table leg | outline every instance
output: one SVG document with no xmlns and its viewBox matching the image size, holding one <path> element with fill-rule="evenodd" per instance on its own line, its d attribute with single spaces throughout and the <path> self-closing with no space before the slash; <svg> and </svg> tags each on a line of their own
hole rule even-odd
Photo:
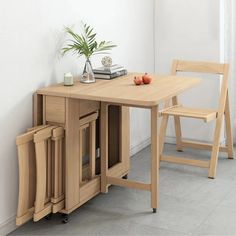
<svg viewBox="0 0 236 236">
<path fill-rule="evenodd" d="M 101 192 L 103 193 L 107 193 L 108 189 L 107 179 L 108 165 L 108 104 L 103 102 L 101 102 L 101 106 L 100 123 L 100 139 L 101 157 Z"/>
<path fill-rule="evenodd" d="M 66 101 L 66 124 L 65 128 L 66 132 L 65 147 L 65 200 L 65 210 L 70 211 L 76 207 L 80 202 L 80 173 L 79 169 L 80 165 L 79 150 L 79 123 L 80 125 L 78 110 L 79 112 L 79 100 L 75 99 L 67 98 Z"/>
<path fill-rule="evenodd" d="M 154 214 L 158 206 L 158 200 L 159 178 L 159 156 L 160 156 L 159 152 L 158 131 L 158 105 L 151 108 L 151 184 L 147 184 L 145 183 L 128 180 L 126 180 L 116 176 L 112 176 L 112 174 L 108 175 L 108 104 L 103 102 L 101 103 L 100 128 L 100 132 L 101 136 L 100 138 L 101 142 L 100 146 L 101 150 L 101 192 L 107 193 L 109 184 L 114 185 L 131 188 L 138 189 L 151 192 L 151 206 L 153 209 Z"/>
<path fill-rule="evenodd" d="M 155 106 L 151 108 L 151 207 L 153 208 L 153 212 L 156 213 L 156 210 L 158 206 L 158 199 L 159 179 L 159 157 L 160 159 L 159 152 L 158 132 L 158 106 Z"/>
</svg>

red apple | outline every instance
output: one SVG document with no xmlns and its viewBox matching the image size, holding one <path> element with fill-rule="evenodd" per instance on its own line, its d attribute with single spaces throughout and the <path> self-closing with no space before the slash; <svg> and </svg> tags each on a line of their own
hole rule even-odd
<svg viewBox="0 0 236 236">
<path fill-rule="evenodd" d="M 145 75 L 142 76 L 142 80 L 144 84 L 150 84 L 152 80 L 152 79 L 146 72 Z"/>
<path fill-rule="evenodd" d="M 136 76 L 135 75 L 134 80 L 135 85 L 141 85 L 142 83 L 142 78 L 138 76 Z"/>
</svg>

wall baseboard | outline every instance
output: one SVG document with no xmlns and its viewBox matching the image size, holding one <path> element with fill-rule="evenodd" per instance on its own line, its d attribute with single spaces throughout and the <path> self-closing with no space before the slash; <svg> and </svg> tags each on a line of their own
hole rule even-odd
<svg viewBox="0 0 236 236">
<path fill-rule="evenodd" d="M 17 228 L 15 220 L 16 218 L 15 214 L 14 216 L 13 216 L 9 218 L 5 221 L 0 224 L 0 236 L 4 236 L 15 230 Z"/>
<path fill-rule="evenodd" d="M 136 154 L 137 153 L 151 144 L 151 140 L 152 139 L 148 138 L 137 145 L 130 148 L 130 156 L 132 156 Z M 175 144 L 176 142 L 175 137 L 166 137 L 165 142 L 171 144 Z"/>
<path fill-rule="evenodd" d="M 145 140 L 140 143 L 139 144 L 132 147 L 130 147 L 130 156 L 133 156 L 134 155 L 146 147 L 150 145 L 151 141 L 151 139 L 149 138 Z"/>
<path fill-rule="evenodd" d="M 143 141 L 139 144 L 130 148 L 130 156 L 133 156 L 134 155 L 143 149 L 150 145 L 151 141 L 149 137 L 148 139 L 147 139 Z M 165 143 L 170 144 L 176 144 L 176 138 L 172 136 L 167 136 L 165 139 Z M 190 141 L 197 141 L 202 142 L 209 143 L 209 142 L 201 140 L 199 140 L 187 139 Z M 221 141 L 221 145 L 225 145 L 226 144 L 226 140 L 224 139 Z"/>
</svg>

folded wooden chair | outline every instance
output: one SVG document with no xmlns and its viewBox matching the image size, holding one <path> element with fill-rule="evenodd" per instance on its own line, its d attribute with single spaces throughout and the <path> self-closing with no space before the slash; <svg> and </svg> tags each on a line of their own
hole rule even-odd
<svg viewBox="0 0 236 236">
<path fill-rule="evenodd" d="M 97 111 L 93 113 L 92 114 L 80 119 L 80 129 L 79 133 L 80 137 L 80 157 L 80 182 L 81 184 L 86 183 L 85 179 L 90 180 L 91 180 L 95 177 L 96 167 L 96 121 L 98 117 L 98 111 Z M 84 154 L 86 154 L 86 134 L 85 132 L 88 127 L 89 132 L 88 139 L 89 137 L 88 143 L 87 143 L 89 147 L 89 163 L 88 170 L 86 176 L 83 170 L 83 159 Z"/>
<path fill-rule="evenodd" d="M 16 225 L 18 226 L 23 224 L 33 218 L 35 207 L 35 203 L 36 181 L 36 169 L 35 150 L 34 141 L 33 143 L 34 138 L 34 134 L 43 129 L 49 127 L 46 125 L 44 126 L 38 126 L 28 130 L 25 134 L 19 135 L 16 140 L 17 147 L 18 151 L 19 175 L 19 187 L 18 206 L 16 220 Z"/>
<path fill-rule="evenodd" d="M 163 117 L 160 129 L 160 152 L 161 156 L 159 160 L 175 163 L 197 166 L 209 169 L 208 178 L 215 178 L 219 151 L 226 152 L 228 153 L 228 158 L 233 160 L 233 142 L 231 128 L 228 89 L 228 81 L 229 65 L 225 64 L 202 62 L 197 62 L 174 60 L 172 66 L 172 75 L 176 75 L 179 72 L 187 72 L 206 73 L 222 75 L 221 89 L 218 108 L 217 110 L 192 108 L 179 105 L 177 97 L 172 97 L 172 106 L 168 107 L 169 101 L 165 105 L 165 109 L 160 113 Z M 174 116 L 177 150 L 182 151 L 183 147 L 187 147 L 200 149 L 211 150 L 211 156 L 210 161 L 196 160 L 162 155 L 167 125 L 169 116 Z M 181 128 L 180 117 L 201 119 L 206 122 L 216 120 L 213 145 L 199 142 L 195 142 L 187 140 L 183 140 L 181 136 Z M 226 146 L 220 146 L 220 137 L 222 126 L 223 118 L 225 118 Z"/>
</svg>

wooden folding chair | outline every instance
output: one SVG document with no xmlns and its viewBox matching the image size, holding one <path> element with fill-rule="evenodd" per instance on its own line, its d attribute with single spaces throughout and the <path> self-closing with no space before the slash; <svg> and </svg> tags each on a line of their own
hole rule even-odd
<svg viewBox="0 0 236 236">
<path fill-rule="evenodd" d="M 65 204 L 65 200 L 64 177 L 64 172 L 65 172 L 64 168 L 65 162 L 64 157 L 65 159 L 64 150 L 64 128 L 62 127 L 58 127 L 52 130 L 52 138 L 51 136 L 52 144 L 52 187 L 51 202 L 53 203 L 52 208 L 52 213 L 55 213 L 63 209 Z"/>
<path fill-rule="evenodd" d="M 34 134 L 34 138 L 36 158 L 36 189 L 35 202 L 34 217 L 34 221 L 37 221 L 52 212 L 52 204 L 51 200 L 52 194 L 52 142 L 51 138 L 53 129 L 58 128 L 55 126 L 50 126 Z"/>
<path fill-rule="evenodd" d="M 160 152 L 161 156 L 160 160 L 174 163 L 190 165 L 201 167 L 210 169 L 209 170 L 208 178 L 215 178 L 219 151 L 226 152 L 228 153 L 228 158 L 233 160 L 233 142 L 231 129 L 230 112 L 228 90 L 228 81 L 229 65 L 227 64 L 201 62 L 197 62 L 174 60 L 172 66 L 172 75 L 175 75 L 179 72 L 185 72 L 206 73 L 222 75 L 221 91 L 218 108 L 217 110 L 207 109 L 197 109 L 183 106 L 179 104 L 176 96 L 172 98 L 172 106 L 169 106 L 169 102 L 166 102 L 164 111 L 159 112 L 163 117 L 160 129 Z M 183 147 L 187 147 L 208 150 L 212 151 L 210 161 L 196 160 L 162 155 L 167 125 L 169 116 L 174 116 L 177 150 L 182 151 Z M 182 139 L 180 117 L 201 119 L 206 122 L 216 120 L 213 144 L 209 144 L 191 141 Z M 220 137 L 223 119 L 225 117 L 226 142 L 226 146 L 220 146 Z"/>
<path fill-rule="evenodd" d="M 35 133 L 48 127 L 46 124 L 42 126 L 38 126 L 27 130 L 26 134 L 19 135 L 16 140 L 17 148 L 18 152 L 19 174 L 19 188 L 18 205 L 16 221 L 17 226 L 23 224 L 33 218 L 34 210 L 35 197 L 36 185 L 36 167 L 35 152 L 35 148 L 33 140 Z"/>
<path fill-rule="evenodd" d="M 81 184 L 85 182 L 83 177 L 87 177 L 90 181 L 91 180 L 95 177 L 96 159 L 96 121 L 98 117 L 98 111 L 95 112 L 85 117 L 80 119 L 80 130 L 79 132 L 80 138 L 80 182 Z M 88 136 L 89 140 L 87 140 L 89 149 L 89 166 L 87 176 L 83 176 L 83 157 L 86 152 L 86 144 L 85 140 L 86 136 L 85 132 L 87 128 L 89 130 L 89 134 Z"/>
<path fill-rule="evenodd" d="M 65 204 L 64 185 L 64 128 L 50 125 L 42 125 L 27 129 L 27 133 L 17 136 L 16 142 L 18 151 L 19 175 L 19 188 L 18 205 L 16 221 L 16 225 L 21 225 L 33 218 L 35 222 L 52 213 L 55 213 L 63 209 Z"/>
</svg>

